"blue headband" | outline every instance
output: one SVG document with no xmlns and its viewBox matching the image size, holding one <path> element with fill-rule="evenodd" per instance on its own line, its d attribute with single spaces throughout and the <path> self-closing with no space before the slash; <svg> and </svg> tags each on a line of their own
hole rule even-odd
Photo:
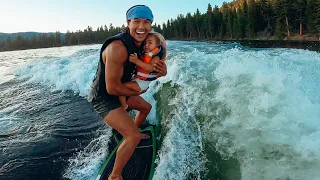
<svg viewBox="0 0 320 180">
<path fill-rule="evenodd" d="M 132 7 L 127 11 L 126 16 L 127 20 L 130 20 L 136 18 L 144 18 L 150 20 L 152 23 L 153 21 L 153 15 L 151 10 L 148 6 L 142 5 L 137 5 Z"/>
</svg>

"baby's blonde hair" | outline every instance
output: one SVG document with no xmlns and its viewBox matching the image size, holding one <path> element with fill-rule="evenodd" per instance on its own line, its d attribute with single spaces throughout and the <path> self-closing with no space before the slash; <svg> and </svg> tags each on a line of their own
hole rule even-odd
<svg viewBox="0 0 320 180">
<path fill-rule="evenodd" d="M 163 35 L 157 32 L 152 29 L 149 33 L 150 34 L 154 35 L 159 41 L 160 44 L 158 45 L 164 45 L 162 46 L 166 47 L 166 43 L 165 38 L 162 36 Z"/>
<path fill-rule="evenodd" d="M 159 41 L 159 44 L 156 45 L 161 45 L 164 49 L 164 55 L 163 62 L 166 58 L 167 50 L 165 38 L 164 39 L 163 35 L 157 32 L 152 29 L 149 33 L 150 34 L 156 37 L 157 41 Z"/>
</svg>

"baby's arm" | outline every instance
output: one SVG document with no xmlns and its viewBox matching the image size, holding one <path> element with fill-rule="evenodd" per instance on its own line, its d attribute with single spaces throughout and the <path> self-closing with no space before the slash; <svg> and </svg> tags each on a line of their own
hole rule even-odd
<svg viewBox="0 0 320 180">
<path fill-rule="evenodd" d="M 136 54 L 131 54 L 129 59 L 130 61 L 131 62 L 132 62 L 143 69 L 149 72 L 152 72 L 155 65 L 159 60 L 160 62 L 160 57 L 158 56 L 154 57 L 150 62 L 149 64 L 147 63 L 142 62 L 142 61 L 137 58 Z"/>
</svg>

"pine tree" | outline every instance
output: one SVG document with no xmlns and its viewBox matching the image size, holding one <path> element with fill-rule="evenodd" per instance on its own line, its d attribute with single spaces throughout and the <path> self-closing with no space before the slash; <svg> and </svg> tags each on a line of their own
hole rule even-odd
<svg viewBox="0 0 320 180">
<path fill-rule="evenodd" d="M 198 36 L 198 38 L 201 38 L 201 34 L 200 30 L 202 21 L 200 12 L 198 8 L 197 9 L 197 10 L 195 14 L 194 13 L 195 25 L 197 30 Z"/>
<path fill-rule="evenodd" d="M 232 12 L 233 20 L 233 34 L 235 39 L 239 39 L 240 35 L 239 21 L 236 10 L 234 7 Z"/>
<path fill-rule="evenodd" d="M 194 27 L 195 27 L 193 18 L 190 13 L 187 13 L 186 18 L 186 24 L 187 38 L 192 39 L 193 37 Z"/>
<path fill-rule="evenodd" d="M 167 30 L 166 23 L 163 23 L 162 26 L 162 34 L 164 37 L 164 38 L 168 39 L 168 35 Z"/>
<path fill-rule="evenodd" d="M 207 9 L 206 18 L 206 22 L 205 22 L 207 25 L 207 38 L 208 38 L 212 39 L 213 37 L 213 32 L 214 30 L 213 25 L 214 27 L 213 23 L 214 25 L 213 18 L 213 10 L 211 5 L 209 2 Z"/>
<path fill-rule="evenodd" d="M 281 39 L 283 38 L 283 33 L 285 30 L 285 21 L 283 7 L 283 2 L 281 1 L 275 1 L 274 7 L 272 8 L 274 8 L 276 24 L 275 27 L 275 32 L 276 38 L 280 40 Z"/>
<path fill-rule="evenodd" d="M 47 42 L 48 46 L 46 47 L 55 47 L 56 46 L 55 41 L 55 37 L 51 32 L 48 39 L 47 38 L 48 44 Z"/>
<path fill-rule="evenodd" d="M 212 10 L 213 12 L 211 4 L 209 3 L 208 2 L 207 13 L 208 14 L 212 14 Z"/>
<path fill-rule="evenodd" d="M 115 29 L 112 23 L 110 23 L 109 26 L 109 36 L 115 35 L 114 34 Z"/>
<path fill-rule="evenodd" d="M 277 19 L 276 27 L 275 34 L 277 39 L 279 40 L 283 38 L 283 28 L 282 23 L 280 19 Z"/>
<path fill-rule="evenodd" d="M 110 34 L 109 29 L 107 25 L 104 25 L 104 37 L 111 37 L 110 36 Z M 105 39 L 106 38 L 104 38 L 104 39 Z"/>
<path fill-rule="evenodd" d="M 233 23 L 234 19 L 233 14 L 231 9 L 228 8 L 226 13 L 227 19 L 226 17 L 227 21 L 227 27 L 228 37 L 233 38 L 233 33 L 234 27 L 233 29 L 234 21 Z"/>
<path fill-rule="evenodd" d="M 237 22 L 238 34 L 238 38 L 245 38 L 245 35 L 246 23 L 243 11 L 240 7 L 237 14 Z"/>
<path fill-rule="evenodd" d="M 222 15 L 220 11 L 219 10 L 218 6 L 215 6 L 214 10 L 213 11 L 213 36 L 215 37 L 219 36 L 220 25 L 222 20 Z"/>
<path fill-rule="evenodd" d="M 246 34 L 248 34 L 246 30 L 248 25 L 248 7 L 247 0 L 244 0 L 243 5 L 243 18 L 242 25 L 240 26 L 244 26 L 245 29 L 243 31 L 243 37 L 249 36 Z"/>
<path fill-rule="evenodd" d="M 263 17 L 263 19 L 267 21 L 268 24 L 270 24 L 270 22 L 269 15 L 270 17 L 269 11 L 270 9 L 268 5 L 269 5 L 268 0 L 261 0 L 260 3 L 260 12 Z"/>
<path fill-rule="evenodd" d="M 317 4 L 315 0 L 307 0 L 307 5 L 306 9 L 307 13 L 307 28 L 309 32 L 313 33 L 317 32 L 316 27 L 317 21 L 316 17 L 317 11 Z"/>
<path fill-rule="evenodd" d="M 206 23 L 208 24 L 208 36 L 211 40 L 213 38 L 214 26 L 214 22 L 213 13 L 210 13 L 206 15 L 208 16 L 207 21 Z"/>
<path fill-rule="evenodd" d="M 14 49 L 23 49 L 24 45 L 24 37 L 19 34 L 14 42 Z"/>
<path fill-rule="evenodd" d="M 35 34 L 34 34 L 32 38 L 30 40 L 30 47 L 33 48 L 37 48 L 37 38 Z"/>
<path fill-rule="evenodd" d="M 248 16 L 247 21 L 248 19 L 248 25 L 247 23 L 246 29 L 248 37 L 254 37 L 255 33 L 256 19 L 256 5 L 254 0 L 249 0 L 248 3 Z"/>
<path fill-rule="evenodd" d="M 294 1 L 293 2 L 293 7 L 296 11 L 297 20 L 299 23 L 299 30 L 300 28 L 299 33 L 301 37 L 303 34 L 303 25 L 306 18 L 306 4 L 307 4 L 306 0 L 296 0 Z"/>
<path fill-rule="evenodd" d="M 61 34 L 58 30 L 55 35 L 55 45 L 57 46 L 61 46 Z"/>
<path fill-rule="evenodd" d="M 201 14 L 201 21 L 202 19 L 201 26 L 201 32 L 200 30 L 201 36 L 203 39 L 207 39 L 209 36 L 209 29 L 208 31 L 209 27 L 207 26 L 209 26 L 208 22 L 208 18 L 207 14 L 203 14 L 202 16 Z"/>
<path fill-rule="evenodd" d="M 169 20 L 167 20 L 167 26 L 166 24 L 167 29 L 166 34 L 167 32 L 166 37 L 168 38 L 172 38 L 171 31 L 170 33 L 171 29 L 170 31 L 171 27 L 171 24 Z"/>
<path fill-rule="evenodd" d="M 271 29 L 275 26 L 273 25 L 275 20 L 273 17 L 273 11 L 271 1 L 265 0 L 261 0 L 260 4 L 261 4 L 260 10 L 260 14 L 262 15 L 264 23 L 265 23 L 265 28 L 266 26 L 267 31 L 271 31 Z"/>
<path fill-rule="evenodd" d="M 70 33 L 69 29 L 65 35 L 65 42 L 64 40 L 65 43 L 64 44 L 68 46 L 69 45 L 71 45 L 71 31 Z"/>
<path fill-rule="evenodd" d="M 30 49 L 31 48 L 30 43 L 30 41 L 28 37 L 26 37 L 24 41 L 24 49 Z"/>
<path fill-rule="evenodd" d="M 4 48 L 6 48 L 5 43 L 5 41 L 1 41 L 0 46 L 0 52 L 7 50 Z"/>
<path fill-rule="evenodd" d="M 12 46 L 11 38 L 9 37 L 7 38 L 5 43 L 7 48 L 5 49 L 10 50 L 11 50 Z"/>
<path fill-rule="evenodd" d="M 282 10 L 283 14 L 281 13 L 284 17 L 285 19 L 286 28 L 287 32 L 287 37 L 289 38 L 291 37 L 290 32 L 291 28 L 292 28 L 290 24 L 289 23 L 290 13 L 292 5 L 291 4 L 291 0 L 282 0 L 282 8 L 283 8 Z"/>
<path fill-rule="evenodd" d="M 174 21 L 171 17 L 170 22 L 171 25 L 169 31 L 170 32 L 170 36 L 173 38 L 175 38 L 175 32 L 174 25 L 175 27 Z"/>
<path fill-rule="evenodd" d="M 179 32 L 179 38 L 183 38 L 186 37 L 186 21 L 185 17 L 181 14 L 179 14 L 177 18 L 177 24 Z"/>
<path fill-rule="evenodd" d="M 319 41 L 320 39 L 320 0 L 317 0 L 316 9 L 316 16 L 315 17 L 316 21 L 315 19 L 316 24 L 315 25 L 317 30 L 319 34 Z"/>
</svg>

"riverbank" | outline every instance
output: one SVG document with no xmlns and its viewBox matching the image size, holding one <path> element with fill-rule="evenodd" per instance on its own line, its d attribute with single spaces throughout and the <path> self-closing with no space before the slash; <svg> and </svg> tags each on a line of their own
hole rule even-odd
<svg viewBox="0 0 320 180">
<path fill-rule="evenodd" d="M 235 42 L 239 43 L 244 46 L 252 48 L 291 48 L 306 49 L 320 52 L 320 40 L 317 40 L 318 37 L 314 34 L 308 34 L 301 36 L 297 35 L 299 34 L 295 34 L 289 38 L 285 38 L 282 40 L 278 40 L 273 36 L 271 36 L 267 37 L 267 36 L 251 38 L 238 39 L 226 38 L 201 39 L 189 38 L 171 38 L 166 40 L 185 41 L 209 42 L 227 42 L 225 43 Z M 11 50 L 1 50 L 0 48 L 0 52 L 12 51 L 27 50 L 29 50 L 24 48 L 22 49 L 17 48 L 19 49 Z M 89 43 L 91 44 L 87 44 L 69 45 L 69 46 L 79 46 L 97 44 L 95 43 Z M 32 49 L 53 48 L 51 47 L 42 47 L 40 48 L 30 48 Z M 62 46 L 57 46 L 60 47 L 64 47 Z M 64 46 L 68 46 L 68 45 L 64 45 Z"/>
<path fill-rule="evenodd" d="M 228 38 L 224 38 L 202 39 L 183 39 L 177 38 L 171 39 L 169 40 L 186 41 L 208 42 L 213 43 L 217 42 L 228 43 L 233 43 L 235 42 L 247 47 L 252 48 L 287 48 L 306 49 L 308 50 L 320 52 L 320 41 L 316 35 L 317 34 L 308 34 L 301 36 L 298 34 L 294 34 L 289 38 L 285 38 L 281 40 L 276 40 L 278 39 L 274 36 L 263 36 L 252 38 L 236 39 Z"/>
</svg>

